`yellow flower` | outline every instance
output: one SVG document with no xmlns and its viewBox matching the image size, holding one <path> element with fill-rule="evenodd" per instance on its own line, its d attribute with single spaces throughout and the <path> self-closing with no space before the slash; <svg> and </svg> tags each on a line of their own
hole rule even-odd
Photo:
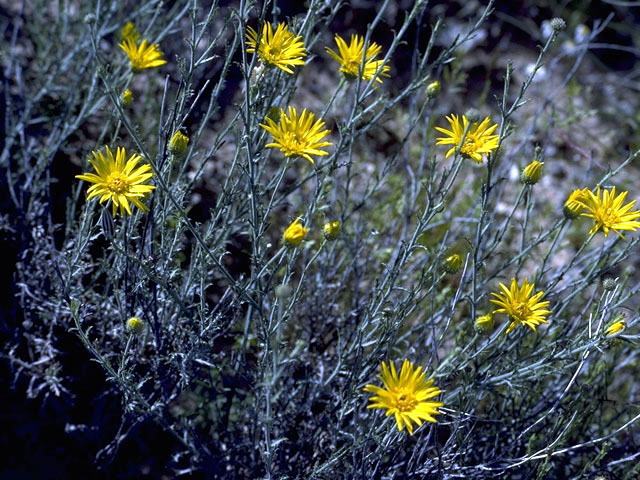
<svg viewBox="0 0 640 480">
<path fill-rule="evenodd" d="M 612 336 L 622 331 L 626 328 L 626 323 L 624 319 L 619 319 L 612 324 L 607 328 L 606 335 L 608 336 Z"/>
<path fill-rule="evenodd" d="M 149 68 L 157 67 L 165 64 L 167 61 L 162 58 L 162 54 L 157 44 L 149 44 L 147 39 L 143 39 L 141 43 L 138 46 L 137 42 L 131 39 L 124 39 L 119 45 L 128 55 L 132 69 L 136 71 Z"/>
<path fill-rule="evenodd" d="M 526 166 L 523 170 L 521 174 L 521 180 L 523 184 L 530 185 L 534 185 L 541 179 L 543 163 L 536 160 L 534 160 Z"/>
<path fill-rule="evenodd" d="M 366 408 L 377 408 L 386 409 L 386 416 L 394 415 L 398 430 L 402 431 L 405 425 L 410 434 L 413 434 L 413 421 L 420 427 L 423 421 L 436 423 L 434 416 L 440 414 L 436 408 L 443 406 L 443 402 L 427 401 L 443 392 L 433 385 L 433 378 L 427 381 L 421 367 L 415 369 L 412 362 L 404 360 L 399 377 L 393 363 L 389 362 L 390 368 L 383 361 L 381 365 L 382 374 L 378 377 L 383 381 L 384 388 L 369 384 L 364 387 L 364 391 L 375 394 L 368 400 L 373 403 Z"/>
<path fill-rule="evenodd" d="M 583 208 L 582 200 L 588 190 L 589 189 L 577 189 L 572 191 L 565 203 L 563 208 L 563 212 L 566 218 L 570 219 L 574 219 L 578 217 Z"/>
<path fill-rule="evenodd" d="M 143 321 L 137 317 L 132 317 L 127 320 L 125 327 L 128 332 L 135 335 L 143 332 L 145 325 Z"/>
<path fill-rule="evenodd" d="M 189 137 L 177 130 L 172 136 L 169 142 L 169 152 L 173 155 L 179 157 L 183 156 L 186 152 L 188 147 Z"/>
<path fill-rule="evenodd" d="M 108 200 L 112 202 L 112 213 L 114 217 L 119 206 L 121 215 L 132 213 L 128 202 L 130 201 L 142 211 L 148 211 L 148 208 L 140 201 L 156 187 L 144 183 L 153 176 L 150 165 L 145 164 L 135 169 L 142 157 L 135 153 L 125 162 L 126 153 L 124 148 L 117 148 L 115 159 L 108 146 L 105 146 L 106 156 L 100 151 L 92 151 L 93 159 L 89 158 L 90 162 L 97 174 L 89 173 L 75 176 L 77 178 L 94 184 L 87 190 L 88 198 L 100 197 L 99 201 L 101 204 Z"/>
<path fill-rule="evenodd" d="M 304 109 L 298 118 L 296 107 L 288 106 L 288 115 L 284 109 L 280 109 L 280 123 L 276 124 L 270 117 L 265 118 L 266 124 L 259 125 L 273 135 L 273 142 L 265 146 L 271 148 L 279 148 L 286 157 L 302 156 L 313 165 L 314 161 L 310 155 L 325 156 L 329 154 L 319 148 L 332 145 L 326 141 L 321 141 L 330 131 L 325 129 L 325 121 L 317 120 L 314 124 L 314 114 Z"/>
<path fill-rule="evenodd" d="M 447 159 L 460 147 L 460 153 L 464 156 L 472 159 L 478 163 L 482 163 L 482 154 L 488 155 L 498 148 L 498 135 L 492 134 L 498 126 L 497 124 L 489 126 L 491 120 L 487 116 L 480 124 L 474 123 L 469 126 L 469 121 L 465 115 L 462 115 L 462 122 L 461 124 L 458 115 L 452 114 L 446 118 L 450 124 L 452 131 L 439 127 L 435 129 L 448 136 L 437 138 L 437 145 L 452 145 L 452 147 L 446 154 Z M 464 143 L 461 144 L 464 136 Z"/>
<path fill-rule="evenodd" d="M 284 241 L 288 246 L 295 247 L 299 246 L 305 237 L 309 230 L 307 228 L 303 227 L 300 221 L 300 217 L 299 217 L 288 226 L 284 233 Z"/>
<path fill-rule="evenodd" d="M 624 239 L 624 237 L 619 230 L 636 231 L 640 226 L 640 221 L 634 220 L 640 217 L 640 211 L 631 211 L 636 202 L 635 200 L 623 205 L 628 193 L 629 192 L 625 191 L 616 196 L 616 191 L 614 186 L 611 190 L 604 189 L 601 197 L 599 186 L 595 194 L 589 190 L 584 190 L 584 195 L 579 203 L 587 210 L 587 213 L 581 213 L 582 216 L 594 219 L 595 223 L 589 233 L 592 234 L 601 229 L 607 238 L 609 230 L 613 230 L 620 238 Z"/>
<path fill-rule="evenodd" d="M 329 48 L 325 47 L 330 56 L 341 64 L 339 71 L 343 73 L 347 78 L 352 80 L 358 77 L 361 65 L 364 60 L 364 65 L 362 68 L 362 79 L 368 81 L 372 79 L 381 67 L 380 75 L 389 77 L 390 66 L 384 65 L 382 60 L 374 60 L 381 50 L 381 46 L 373 42 L 369 45 L 363 59 L 364 47 L 364 39 L 361 35 L 352 34 L 349 45 L 336 33 L 335 38 L 339 53 L 335 52 Z M 376 77 L 375 81 L 382 84 L 382 79 Z"/>
<path fill-rule="evenodd" d="M 323 225 L 323 234 L 326 240 L 331 241 L 336 240 L 338 237 L 340 232 L 341 226 L 339 221 L 334 221 L 332 222 L 328 222 Z"/>
<path fill-rule="evenodd" d="M 135 43 L 139 40 L 140 34 L 132 22 L 128 22 L 121 30 L 121 37 L 124 42 L 130 40 Z"/>
<path fill-rule="evenodd" d="M 297 65 L 304 65 L 303 57 L 307 55 L 303 41 L 301 36 L 296 36 L 290 31 L 285 23 L 280 23 L 274 33 L 270 23 L 265 22 L 263 26 L 258 49 L 258 54 L 264 63 L 268 65 L 277 67 L 290 74 L 294 74 L 291 68 Z M 248 27 L 246 44 L 248 45 L 247 52 L 254 53 L 258 42 L 258 34 L 253 28 Z"/>
<path fill-rule="evenodd" d="M 501 307 L 493 311 L 493 314 L 500 313 L 510 315 L 511 323 L 506 330 L 506 334 L 510 332 L 519 324 L 526 325 L 535 332 L 538 325 L 548 323 L 544 318 L 552 312 L 546 309 L 550 303 L 549 301 L 539 301 L 544 294 L 543 290 L 532 296 L 535 284 L 529 284 L 527 278 L 520 288 L 513 277 L 509 288 L 504 284 L 500 282 L 499 286 L 502 293 L 491 293 L 497 298 L 489 300 L 493 303 Z"/>
</svg>

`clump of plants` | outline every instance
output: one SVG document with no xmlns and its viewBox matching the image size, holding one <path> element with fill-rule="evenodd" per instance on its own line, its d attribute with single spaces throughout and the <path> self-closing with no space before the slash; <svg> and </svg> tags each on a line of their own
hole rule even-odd
<svg viewBox="0 0 640 480">
<path fill-rule="evenodd" d="M 606 471 L 628 480 L 639 475 L 637 426 L 640 415 L 634 373 L 638 367 L 638 279 L 635 270 L 640 224 L 636 190 L 627 181 L 640 150 L 604 160 L 607 169 L 589 171 L 582 181 L 558 181 L 547 172 L 562 156 L 551 152 L 552 142 L 533 142 L 524 125 L 529 101 L 539 102 L 538 121 L 554 139 L 553 99 L 538 97 L 540 69 L 571 79 L 577 71 L 563 61 L 567 22 L 556 17 L 545 25 L 530 70 L 521 73 L 508 61 L 495 94 L 476 105 L 458 91 L 466 79 L 461 61 L 494 18 L 494 2 L 471 9 L 457 35 L 450 36 L 447 16 L 432 19 L 430 2 L 419 0 L 397 15 L 397 28 L 385 35 L 393 1 L 378 2 L 374 18 L 360 32 L 336 28 L 351 3 L 310 0 L 301 13 L 282 16 L 276 2 L 167 2 L 147 0 L 133 6 L 107 2 L 67 5 L 47 28 L 71 48 L 42 49 L 30 28 L 45 27 L 45 16 L 17 22 L 5 68 L 5 137 L 0 163 L 6 179 L 5 205 L 10 209 L 3 228 L 18 246 L 14 281 L 19 310 L 2 351 L 15 379 L 27 379 L 26 396 L 46 402 L 56 397 L 72 404 L 79 384 L 71 373 L 65 345 L 76 344 L 81 360 L 99 366 L 99 384 L 121 401 L 116 411 L 121 427 L 96 424 L 95 429 L 111 432 L 107 451 L 94 452 L 99 468 L 115 461 L 139 425 L 154 425 L 171 447 L 158 473 L 235 479 L 434 478 L 588 478 Z M 24 66 L 17 47 L 32 48 L 35 67 Z M 591 40 L 606 27 L 607 21 L 594 24 Z"/>
</svg>

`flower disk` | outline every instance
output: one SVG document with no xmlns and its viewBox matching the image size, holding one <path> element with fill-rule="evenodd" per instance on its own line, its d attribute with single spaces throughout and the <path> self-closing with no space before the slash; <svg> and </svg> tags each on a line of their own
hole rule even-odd
<svg viewBox="0 0 640 480">
<path fill-rule="evenodd" d="M 437 408 L 443 406 L 442 402 L 428 401 L 443 392 L 433 385 L 433 379 L 426 381 L 421 366 L 416 369 L 411 361 L 404 360 L 399 377 L 393 363 L 389 362 L 390 368 L 383 361 L 381 365 L 382 374 L 378 377 L 383 381 L 384 388 L 373 385 L 365 385 L 364 390 L 375 395 L 368 399 L 373 403 L 366 408 L 386 409 L 386 416 L 394 415 L 398 430 L 402 431 L 405 425 L 410 434 L 413 434 L 413 421 L 420 427 L 423 421 L 437 423 L 433 416 L 440 413 Z"/>
<path fill-rule="evenodd" d="M 119 45 L 128 55 L 132 69 L 136 71 L 160 66 L 165 64 L 167 62 L 162 58 L 162 54 L 157 44 L 149 44 L 147 40 L 143 39 L 139 46 L 136 41 L 130 38 L 124 40 Z"/>
<path fill-rule="evenodd" d="M 135 168 L 141 159 L 140 155 L 134 154 L 125 162 L 125 148 L 117 148 L 115 160 L 110 148 L 105 145 L 106 157 L 101 151 L 92 151 L 93 159 L 88 159 L 97 174 L 86 173 L 75 177 L 94 184 L 87 191 L 88 199 L 99 196 L 101 204 L 109 199 L 112 204 L 112 213 L 115 217 L 118 207 L 122 216 L 125 212 L 131 216 L 131 210 L 128 202 L 130 201 L 142 211 L 148 211 L 148 208 L 140 201 L 156 187 L 144 183 L 153 176 L 150 165 L 146 164 Z"/>
<path fill-rule="evenodd" d="M 303 57 L 307 55 L 303 41 L 301 36 L 296 36 L 288 30 L 288 26 L 284 23 L 280 23 L 274 33 L 270 23 L 266 22 L 263 24 L 262 34 L 259 41 L 258 54 L 262 61 L 268 65 L 277 67 L 290 74 L 294 74 L 291 68 L 297 65 L 304 65 Z M 254 53 L 258 42 L 258 34 L 253 28 L 248 27 L 246 44 L 248 45 L 247 52 Z"/>
<path fill-rule="evenodd" d="M 589 233 L 592 234 L 601 229 L 607 238 L 609 230 L 613 230 L 620 238 L 624 239 L 624 237 L 619 230 L 636 231 L 640 226 L 640 221 L 635 220 L 640 217 L 640 211 L 631 211 L 636 202 L 635 200 L 625 205 L 623 203 L 629 193 L 625 191 L 616 196 L 616 191 L 614 186 L 611 190 L 603 190 L 601 197 L 600 194 L 601 190 L 599 186 L 595 194 L 589 190 L 585 190 L 581 199 L 580 203 L 588 211 L 580 215 L 594 219 L 595 223 Z"/>
<path fill-rule="evenodd" d="M 380 75 L 389 77 L 390 66 L 384 65 L 382 60 L 374 60 L 381 50 L 381 47 L 373 41 L 368 47 L 364 56 L 364 37 L 357 35 L 352 35 L 349 46 L 339 35 L 335 34 L 335 41 L 338 47 L 338 54 L 329 48 L 325 47 L 330 56 L 340 63 L 340 72 L 344 73 L 347 78 L 354 79 L 358 77 L 361 65 L 364 62 L 362 69 L 362 79 L 366 81 L 370 81 L 380 69 Z M 379 83 L 383 80 L 376 76 L 375 81 Z"/>
<path fill-rule="evenodd" d="M 440 132 L 447 136 L 437 138 L 437 145 L 452 145 L 452 147 L 446 154 L 447 159 L 459 149 L 460 153 L 464 156 L 472 159 L 478 163 L 482 163 L 482 154 L 489 155 L 498 148 L 498 135 L 492 134 L 499 125 L 495 124 L 489 127 L 491 120 L 487 116 L 480 124 L 474 123 L 469 127 L 469 121 L 465 115 L 462 115 L 462 123 L 457 115 L 453 114 L 446 117 L 451 127 L 451 131 L 440 127 L 434 127 Z"/>
<path fill-rule="evenodd" d="M 512 278 L 509 289 L 505 284 L 501 283 L 499 285 L 501 293 L 492 293 L 496 298 L 489 301 L 502 308 L 494 309 L 493 314 L 500 313 L 509 315 L 511 319 L 511 323 L 507 328 L 506 333 L 510 333 L 518 324 L 526 325 L 535 332 L 538 325 L 548 323 L 544 318 L 552 312 L 546 309 L 550 303 L 549 301 L 539 301 L 544 294 L 543 290 L 532 296 L 535 284 L 529 284 L 527 278 L 521 287 L 518 286 L 515 278 Z"/>
<path fill-rule="evenodd" d="M 266 124 L 259 125 L 273 135 L 273 142 L 265 146 L 271 148 L 279 148 L 286 157 L 302 156 L 313 165 L 314 161 L 310 155 L 325 156 L 329 154 L 320 148 L 330 146 L 330 142 L 321 140 L 330 132 L 325 128 L 325 122 L 321 120 L 314 122 L 315 116 L 304 108 L 299 117 L 296 108 L 289 105 L 287 114 L 284 109 L 280 109 L 280 123 L 276 124 L 270 117 L 265 118 Z"/>
</svg>

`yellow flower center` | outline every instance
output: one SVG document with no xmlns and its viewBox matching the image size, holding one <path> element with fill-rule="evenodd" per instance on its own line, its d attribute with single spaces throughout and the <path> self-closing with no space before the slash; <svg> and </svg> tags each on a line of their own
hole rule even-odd
<svg viewBox="0 0 640 480">
<path fill-rule="evenodd" d="M 266 51 L 264 55 L 265 60 L 269 63 L 274 64 L 281 60 L 282 54 L 281 48 L 278 46 L 270 46 Z"/>
<path fill-rule="evenodd" d="M 353 58 L 348 60 L 347 60 L 344 65 L 345 73 L 356 77 L 359 71 L 360 63 L 360 59 Z"/>
<path fill-rule="evenodd" d="M 286 145 L 290 150 L 297 151 L 301 149 L 302 145 L 301 139 L 299 135 L 295 132 L 287 132 L 285 136 L 286 138 Z"/>
<path fill-rule="evenodd" d="M 113 192 L 117 194 L 121 194 L 123 192 L 128 190 L 129 184 L 126 178 L 122 176 L 118 173 L 113 173 L 109 175 L 107 182 L 107 187 Z"/>
<path fill-rule="evenodd" d="M 518 302 L 514 305 L 513 312 L 513 316 L 517 318 L 520 322 L 521 321 L 525 319 L 529 316 L 531 315 L 531 310 L 527 304 Z"/>
<path fill-rule="evenodd" d="M 413 395 L 402 392 L 396 396 L 396 400 L 395 407 L 401 412 L 412 411 L 416 407 L 417 403 L 416 399 Z"/>
<path fill-rule="evenodd" d="M 608 221 L 614 223 L 617 219 L 617 210 L 613 208 L 607 208 L 602 216 L 602 219 L 603 223 Z"/>
<path fill-rule="evenodd" d="M 470 139 L 468 134 L 462 147 L 461 148 L 461 153 L 463 154 L 470 155 L 476 153 L 476 151 L 478 147 L 475 140 L 471 138 Z"/>
</svg>

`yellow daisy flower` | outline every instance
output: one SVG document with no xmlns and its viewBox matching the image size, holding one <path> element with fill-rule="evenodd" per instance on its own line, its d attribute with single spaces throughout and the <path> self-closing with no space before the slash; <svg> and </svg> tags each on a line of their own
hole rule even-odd
<svg viewBox="0 0 640 480">
<path fill-rule="evenodd" d="M 513 277 L 509 288 L 504 284 L 500 282 L 499 287 L 502 293 L 490 293 L 497 298 L 489 300 L 493 303 L 501 307 L 493 311 L 493 314 L 500 313 L 510 315 L 511 323 L 507 328 L 506 333 L 510 333 L 518 324 L 526 325 L 535 332 L 538 325 L 548 323 L 544 318 L 552 312 L 546 309 L 550 303 L 549 301 L 539 301 L 544 294 L 543 290 L 532 295 L 535 284 L 529 284 L 527 278 L 520 288 Z"/>
<path fill-rule="evenodd" d="M 294 74 L 291 68 L 297 65 L 304 65 L 303 57 L 307 55 L 303 41 L 301 36 L 297 36 L 290 32 L 286 23 L 280 23 L 274 33 L 270 23 L 265 22 L 263 26 L 258 49 L 258 55 L 265 64 L 277 67 L 290 74 Z M 258 42 L 258 34 L 253 28 L 248 27 L 246 44 L 248 45 L 247 52 L 254 53 Z"/>
<path fill-rule="evenodd" d="M 129 58 L 131 67 L 135 71 L 156 67 L 166 64 L 166 60 L 162 58 L 162 54 L 157 44 L 149 44 L 147 39 L 143 39 L 139 46 L 136 41 L 130 38 L 124 40 L 119 45 L 127 54 Z"/>
<path fill-rule="evenodd" d="M 413 434 L 413 421 L 420 427 L 423 421 L 436 423 L 434 416 L 440 414 L 437 410 L 444 403 L 428 400 L 443 392 L 433 385 L 433 378 L 427 381 L 421 367 L 415 368 L 412 362 L 404 360 L 399 377 L 393 363 L 389 362 L 389 368 L 384 361 L 381 365 L 382 374 L 378 377 L 383 381 L 384 388 L 369 384 L 364 387 L 364 391 L 375 394 L 368 400 L 373 403 L 366 407 L 386 409 L 386 416 L 394 415 L 398 430 L 402 431 L 405 425 L 410 434 Z"/>
<path fill-rule="evenodd" d="M 297 156 L 305 157 L 312 165 L 314 161 L 310 155 L 325 156 L 329 154 L 320 148 L 330 146 L 330 142 L 321 140 L 330 132 L 325 128 L 325 122 L 321 120 L 314 121 L 315 115 L 304 108 L 299 117 L 295 107 L 289 106 L 287 115 L 284 109 L 280 109 L 280 122 L 276 124 L 270 117 L 265 118 L 266 124 L 259 125 L 273 135 L 273 142 L 265 145 L 270 148 L 279 148 L 286 157 Z"/>
<path fill-rule="evenodd" d="M 640 211 L 635 210 L 631 210 L 636 202 L 635 200 L 623 205 L 623 204 L 629 192 L 625 191 L 616 196 L 616 191 L 614 186 L 611 190 L 604 189 L 601 197 L 600 194 L 601 190 L 599 186 L 595 194 L 589 190 L 585 190 L 580 203 L 587 211 L 587 213 L 581 213 L 582 216 L 594 219 L 595 223 L 589 233 L 592 234 L 601 229 L 607 238 L 609 230 L 613 230 L 620 238 L 624 239 L 624 237 L 619 230 L 636 231 L 640 226 L 640 221 L 635 220 L 640 217 Z"/>
<path fill-rule="evenodd" d="M 381 46 L 373 42 L 368 47 L 363 60 L 364 46 L 364 37 L 355 34 L 351 36 L 350 44 L 349 45 L 336 33 L 335 38 L 339 53 L 334 52 L 331 48 L 325 47 L 330 56 L 340 63 L 340 71 L 349 79 L 353 80 L 358 76 L 362 62 L 364 61 L 364 65 L 362 71 L 362 79 L 368 81 L 372 79 L 381 67 L 380 75 L 389 76 L 390 67 L 386 65 L 382 66 L 383 60 L 374 60 L 381 50 Z M 376 77 L 375 81 L 382 84 L 382 79 Z"/>
<path fill-rule="evenodd" d="M 101 204 L 108 200 L 112 202 L 112 213 L 115 217 L 118 207 L 122 216 L 125 212 L 131 216 L 131 210 L 128 202 L 130 201 L 142 211 L 148 211 L 148 208 L 140 201 L 156 187 L 144 183 L 153 176 L 150 165 L 145 164 L 135 169 L 142 157 L 135 153 L 125 162 L 126 153 L 124 148 L 117 148 L 115 159 L 108 146 L 105 146 L 106 156 L 98 150 L 92 152 L 93 158 L 89 160 L 96 173 L 86 173 L 75 177 L 94 184 L 87 189 L 88 199 L 99 196 Z"/>
<path fill-rule="evenodd" d="M 489 126 L 491 121 L 488 116 L 479 124 L 476 122 L 469 127 L 469 122 L 466 116 L 462 114 L 462 123 L 457 115 L 453 114 L 446 117 L 451 127 L 451 131 L 440 127 L 434 127 L 440 132 L 446 135 L 446 137 L 438 137 L 436 145 L 452 145 L 452 147 L 446 154 L 446 158 L 450 157 L 460 147 L 460 153 L 464 156 L 472 159 L 478 163 L 482 163 L 482 154 L 489 155 L 498 148 L 498 135 L 492 134 L 498 126 L 497 124 Z M 464 136 L 464 143 L 461 144 Z"/>
</svg>

